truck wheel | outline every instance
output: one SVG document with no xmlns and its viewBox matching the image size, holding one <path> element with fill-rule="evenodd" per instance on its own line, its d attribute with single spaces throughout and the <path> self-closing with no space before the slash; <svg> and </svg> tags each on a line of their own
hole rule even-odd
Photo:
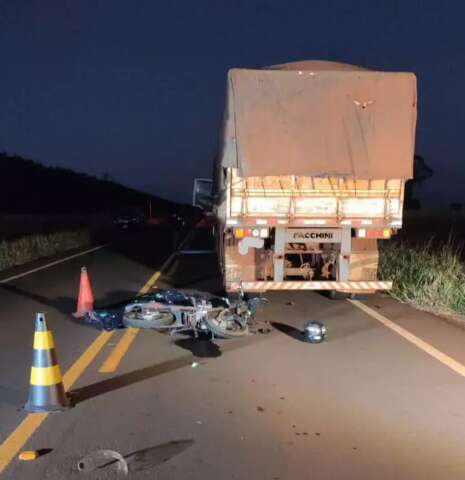
<svg viewBox="0 0 465 480">
<path fill-rule="evenodd" d="M 364 301 L 368 300 L 368 295 L 366 294 L 359 294 L 353 293 L 349 295 L 349 297 L 350 299 L 360 301 Z"/>
<path fill-rule="evenodd" d="M 347 293 L 334 290 L 330 290 L 332 291 L 329 291 L 329 298 L 333 300 L 344 300 L 348 298 L 349 298 L 350 294 Z"/>
</svg>

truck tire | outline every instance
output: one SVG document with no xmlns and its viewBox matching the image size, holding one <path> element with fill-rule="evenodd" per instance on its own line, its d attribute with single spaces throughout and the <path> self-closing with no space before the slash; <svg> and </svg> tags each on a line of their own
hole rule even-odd
<svg viewBox="0 0 465 480">
<path fill-rule="evenodd" d="M 368 300 L 368 295 L 366 294 L 353 293 L 349 295 L 349 297 L 350 299 L 360 301 L 364 301 Z"/>
<path fill-rule="evenodd" d="M 329 298 L 333 300 L 344 300 L 349 298 L 350 296 L 351 295 L 347 293 L 334 290 L 330 290 L 328 293 Z"/>
</svg>

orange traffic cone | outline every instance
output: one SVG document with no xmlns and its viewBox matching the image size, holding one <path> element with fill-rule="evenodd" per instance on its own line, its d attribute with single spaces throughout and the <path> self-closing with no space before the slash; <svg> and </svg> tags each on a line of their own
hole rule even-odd
<svg viewBox="0 0 465 480">
<path fill-rule="evenodd" d="M 79 293 L 77 305 L 77 311 L 73 315 L 74 317 L 79 318 L 83 317 L 86 313 L 93 310 L 93 305 L 94 301 L 93 294 L 88 275 L 86 267 L 82 267 L 81 270 Z"/>
</svg>

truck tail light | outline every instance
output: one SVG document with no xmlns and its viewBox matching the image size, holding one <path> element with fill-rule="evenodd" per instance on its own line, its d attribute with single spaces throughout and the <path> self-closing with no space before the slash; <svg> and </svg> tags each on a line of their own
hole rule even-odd
<svg viewBox="0 0 465 480">
<path fill-rule="evenodd" d="M 240 239 L 242 239 L 244 236 L 244 229 L 240 228 L 236 228 L 234 231 L 235 238 Z"/>
<path fill-rule="evenodd" d="M 357 232 L 357 237 L 361 238 L 382 239 L 389 239 L 391 236 L 391 229 L 387 228 L 388 229 L 358 229 Z"/>
<path fill-rule="evenodd" d="M 267 228 L 235 228 L 234 231 L 234 235 L 236 239 L 241 239 L 247 237 L 268 238 L 269 234 L 269 229 Z"/>
</svg>

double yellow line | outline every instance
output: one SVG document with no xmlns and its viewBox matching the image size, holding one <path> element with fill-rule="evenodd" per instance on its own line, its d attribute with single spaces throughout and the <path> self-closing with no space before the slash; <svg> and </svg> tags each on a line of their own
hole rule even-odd
<svg viewBox="0 0 465 480">
<path fill-rule="evenodd" d="M 119 341 L 107 358 L 101 366 L 99 370 L 100 373 L 111 373 L 115 371 L 119 365 L 122 359 L 134 341 L 140 329 L 129 327 Z M 191 230 L 185 237 L 178 247 L 165 261 L 157 272 L 155 272 L 138 293 L 138 295 L 142 295 L 148 293 L 152 287 L 153 288 L 160 277 L 170 264 L 177 253 L 185 244 L 189 239 L 194 230 Z"/>
<path fill-rule="evenodd" d="M 34 413 L 27 416 L 0 446 L 0 475 L 17 453 L 40 426 L 44 421 L 48 417 L 49 413 Z M 65 390 L 69 390 L 97 355 L 114 332 L 102 332 L 64 375 L 63 382 Z"/>
<path fill-rule="evenodd" d="M 50 413 L 34 413 L 27 416 L 0 446 L 0 474 L 5 470 L 13 458 L 45 420 Z M 63 376 L 63 382 L 65 390 L 68 391 L 92 362 L 114 333 L 114 331 L 101 333 Z M 115 371 L 123 357 L 136 337 L 139 329 L 129 328 L 122 337 L 102 366 L 98 372 L 107 373 Z M 164 270 L 170 263 L 177 252 L 173 252 L 154 275 L 150 278 L 139 292 L 139 294 L 147 293 L 156 283 Z"/>
<path fill-rule="evenodd" d="M 102 365 L 99 370 L 100 373 L 111 373 L 115 371 L 126 353 L 135 339 L 140 329 L 129 327 Z M 164 269 L 169 264 L 173 257 L 174 253 L 173 253 L 162 266 L 149 280 L 139 292 L 140 295 L 147 293 L 156 283 Z"/>
</svg>

